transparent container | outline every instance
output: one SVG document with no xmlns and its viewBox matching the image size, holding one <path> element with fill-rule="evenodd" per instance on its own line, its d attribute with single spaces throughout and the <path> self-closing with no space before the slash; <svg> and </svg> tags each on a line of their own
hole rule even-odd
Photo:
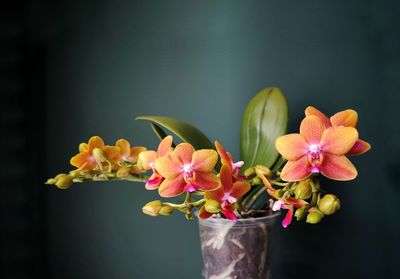
<svg viewBox="0 0 400 279">
<path fill-rule="evenodd" d="M 203 276 L 207 279 L 260 279 L 271 278 L 270 271 L 270 256 L 269 249 L 271 241 L 272 228 L 279 214 L 278 212 L 271 215 L 263 217 L 239 219 L 235 222 L 226 219 L 216 218 L 210 218 L 206 220 L 199 220 L 199 225 L 201 245 L 203 261 Z"/>
</svg>

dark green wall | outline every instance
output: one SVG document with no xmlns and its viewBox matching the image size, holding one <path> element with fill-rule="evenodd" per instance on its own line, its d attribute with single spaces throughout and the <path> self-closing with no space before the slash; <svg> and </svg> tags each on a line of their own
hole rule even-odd
<svg viewBox="0 0 400 279">
<path fill-rule="evenodd" d="M 295 131 L 307 105 L 312 104 L 329 113 L 350 107 L 359 111 L 361 136 L 372 143 L 373 148 L 368 155 L 354 159 L 360 174 L 357 181 L 345 183 L 326 182 L 326 189 L 342 197 L 342 210 L 318 226 L 295 223 L 285 230 L 277 226 L 275 233 L 274 266 L 279 278 L 377 278 L 394 270 L 394 243 L 398 242 L 399 225 L 393 221 L 399 190 L 393 179 L 399 166 L 393 153 L 400 150 L 398 142 L 399 128 L 395 119 L 399 114 L 395 109 L 399 100 L 399 47 L 396 6 L 384 1 L 304 1 L 300 3 L 288 1 L 61 1 L 60 5 L 52 4 L 51 35 L 47 51 L 47 80 L 46 165 L 48 177 L 69 168 L 69 158 L 76 153 L 78 144 L 93 135 L 100 135 L 110 144 L 122 136 L 135 144 L 156 147 L 157 141 L 146 124 L 133 121 L 134 116 L 144 114 L 158 114 L 178 117 L 199 127 L 212 139 L 218 139 L 238 157 L 240 116 L 248 100 L 263 87 L 277 86 L 284 90 L 289 100 L 291 131 Z M 156 198 L 156 192 L 146 191 L 140 183 L 88 183 L 63 191 L 48 189 L 47 220 L 48 267 L 52 278 L 200 278 L 201 256 L 196 222 L 186 222 L 182 215 L 169 218 L 150 218 L 141 213 L 142 204 Z"/>
</svg>

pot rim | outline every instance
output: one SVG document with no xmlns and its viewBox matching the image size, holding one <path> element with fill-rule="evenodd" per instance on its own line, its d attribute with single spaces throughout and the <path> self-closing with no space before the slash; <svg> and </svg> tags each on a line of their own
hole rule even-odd
<svg viewBox="0 0 400 279">
<path fill-rule="evenodd" d="M 211 217 L 207 219 L 203 219 L 197 218 L 199 223 L 203 226 L 214 227 L 223 227 L 227 226 L 238 227 L 252 227 L 259 226 L 260 223 L 271 224 L 272 224 L 276 221 L 277 217 L 281 214 L 280 211 L 277 211 L 272 214 L 265 216 L 259 217 L 241 218 L 236 220 L 238 221 L 232 221 L 228 219 Z"/>
</svg>

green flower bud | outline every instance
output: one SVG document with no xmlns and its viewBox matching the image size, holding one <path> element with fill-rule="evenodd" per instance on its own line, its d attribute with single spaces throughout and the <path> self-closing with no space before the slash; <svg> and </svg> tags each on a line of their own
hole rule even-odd
<svg viewBox="0 0 400 279">
<path fill-rule="evenodd" d="M 308 206 L 304 206 L 300 208 L 298 208 L 295 212 L 295 216 L 297 220 L 298 221 L 302 220 L 306 215 L 307 214 Z"/>
<path fill-rule="evenodd" d="M 309 212 L 307 216 L 306 222 L 312 224 L 316 224 L 320 222 L 323 218 L 324 216 L 325 215 L 320 212 L 316 211 L 311 211 L 313 212 Z"/>
<path fill-rule="evenodd" d="M 327 194 L 319 200 L 318 205 L 318 209 L 323 213 L 326 215 L 330 215 L 334 213 L 338 210 L 340 209 L 341 205 L 340 201 L 335 195 L 331 194 Z"/>
<path fill-rule="evenodd" d="M 159 212 L 159 214 L 165 216 L 169 216 L 174 212 L 174 208 L 170 206 L 162 206 Z"/>
<path fill-rule="evenodd" d="M 73 180 L 72 176 L 64 174 L 59 174 L 61 175 L 57 175 L 55 184 L 58 188 L 63 189 L 68 189 L 73 184 Z"/>
<path fill-rule="evenodd" d="M 257 185 L 261 185 L 262 183 L 261 179 L 258 177 L 254 177 L 251 181 L 251 185 L 255 186 Z"/>
<path fill-rule="evenodd" d="M 218 213 L 220 210 L 220 206 L 219 202 L 214 200 L 209 199 L 207 200 L 206 201 L 205 206 L 205 210 L 210 213 Z"/>
<path fill-rule="evenodd" d="M 298 182 L 294 190 L 295 197 L 298 199 L 308 199 L 311 197 L 312 193 L 312 188 L 310 183 L 311 181 L 311 179 L 308 179 Z"/>
<path fill-rule="evenodd" d="M 162 207 L 162 202 L 159 200 L 155 200 L 146 204 L 142 209 L 143 213 L 147 215 L 155 217 L 156 216 L 158 216 L 160 211 Z"/>
<path fill-rule="evenodd" d="M 253 167 L 246 169 L 244 173 L 244 174 L 246 177 L 247 178 L 252 178 L 256 175 L 255 170 L 255 168 Z"/>
<path fill-rule="evenodd" d="M 46 184 L 50 184 L 51 185 L 56 183 L 56 179 L 52 178 L 48 179 L 46 182 Z"/>
<path fill-rule="evenodd" d="M 272 172 L 268 167 L 261 165 L 257 165 L 255 168 L 256 173 L 259 175 L 259 174 L 263 175 L 268 178 L 271 178 L 272 176 Z"/>
</svg>

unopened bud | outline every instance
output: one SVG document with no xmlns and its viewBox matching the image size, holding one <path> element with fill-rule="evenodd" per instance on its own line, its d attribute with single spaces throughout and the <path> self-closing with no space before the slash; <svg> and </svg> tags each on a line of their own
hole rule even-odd
<svg viewBox="0 0 400 279">
<path fill-rule="evenodd" d="M 56 180 L 57 179 L 51 178 L 47 180 L 46 183 L 47 184 L 52 184 L 50 185 L 55 184 Z"/>
<path fill-rule="evenodd" d="M 250 179 L 248 178 L 252 178 L 256 175 L 255 171 L 255 168 L 253 167 L 246 169 L 244 173 L 244 174 L 246 177 L 246 178 Z"/>
<path fill-rule="evenodd" d="M 259 174 L 266 176 L 264 177 L 271 178 L 272 176 L 272 172 L 268 167 L 261 165 L 257 165 L 255 168 L 255 170 L 257 174 L 257 175 L 261 175 Z"/>
<path fill-rule="evenodd" d="M 312 224 L 316 224 L 320 222 L 323 219 L 324 215 L 324 214 L 317 210 L 310 210 L 307 216 L 306 222 Z"/>
<path fill-rule="evenodd" d="M 298 182 L 294 190 L 295 197 L 298 199 L 308 199 L 311 197 L 312 193 L 312 188 L 310 183 L 311 181 L 311 179 L 308 179 Z"/>
<path fill-rule="evenodd" d="M 341 205 L 340 201 L 335 195 L 331 194 L 327 194 L 319 200 L 318 205 L 319 210 L 326 215 L 330 215 L 334 213 L 340 209 Z"/>
<path fill-rule="evenodd" d="M 206 201 L 205 206 L 205 210 L 210 213 L 218 213 L 220 210 L 220 206 L 219 202 L 214 200 L 209 199 L 207 200 Z"/>
<path fill-rule="evenodd" d="M 251 185 L 256 186 L 256 185 L 260 185 L 262 184 L 262 180 L 258 177 L 254 177 L 251 181 Z"/>
<path fill-rule="evenodd" d="M 170 206 L 162 206 L 159 212 L 159 214 L 165 216 L 169 216 L 174 212 L 174 208 Z"/>
<path fill-rule="evenodd" d="M 162 202 L 159 200 L 155 200 L 146 204 L 142 209 L 143 213 L 147 215 L 154 216 L 152 217 L 158 216 L 160 211 L 162 207 Z"/>
<path fill-rule="evenodd" d="M 306 216 L 308 207 L 306 206 L 302 206 L 304 207 L 298 208 L 295 212 L 295 216 L 298 222 L 299 221 L 301 220 Z"/>
<path fill-rule="evenodd" d="M 106 155 L 103 150 L 102 150 L 99 148 L 94 148 L 93 151 L 93 156 L 97 163 L 102 163 L 106 161 L 107 161 L 107 159 Z"/>
<path fill-rule="evenodd" d="M 62 174 L 64 175 L 59 175 L 56 177 L 56 181 L 55 184 L 58 188 L 63 189 L 68 189 L 73 183 L 73 179 L 70 175 Z"/>
<path fill-rule="evenodd" d="M 130 173 L 130 167 L 120 167 L 117 171 L 116 176 L 119 177 L 125 177 L 129 175 Z"/>
</svg>

